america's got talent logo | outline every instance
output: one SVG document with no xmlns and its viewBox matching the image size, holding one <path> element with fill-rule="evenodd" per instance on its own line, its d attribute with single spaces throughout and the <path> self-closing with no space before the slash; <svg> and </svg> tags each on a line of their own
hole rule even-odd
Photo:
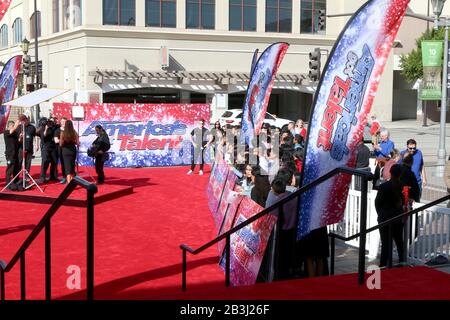
<svg viewBox="0 0 450 320">
<path fill-rule="evenodd" d="M 317 147 L 329 152 L 332 158 L 339 161 L 350 152 L 347 146 L 348 136 L 352 127 L 357 124 L 356 113 L 361 111 L 363 101 L 368 82 L 372 73 L 374 67 L 375 61 L 368 46 L 364 45 L 362 54 L 360 58 L 355 52 L 350 51 L 347 56 L 347 62 L 345 66 L 344 73 L 347 77 L 346 81 L 338 76 L 334 77 L 334 83 L 331 89 L 326 104 L 326 108 L 321 123 L 321 127 L 317 143 Z M 334 128 L 337 121 L 337 126 L 334 131 Z"/>
<path fill-rule="evenodd" d="M 183 140 L 183 137 L 186 133 L 187 126 L 179 121 L 175 121 L 174 123 L 166 124 L 155 123 L 154 121 L 148 121 L 147 123 L 130 121 L 128 122 L 115 122 L 93 121 L 83 133 L 82 136 L 96 135 L 95 128 L 97 125 L 101 125 L 108 134 L 110 136 L 115 137 L 117 134 L 117 141 L 120 141 L 119 151 L 159 150 L 178 148 Z"/>
</svg>

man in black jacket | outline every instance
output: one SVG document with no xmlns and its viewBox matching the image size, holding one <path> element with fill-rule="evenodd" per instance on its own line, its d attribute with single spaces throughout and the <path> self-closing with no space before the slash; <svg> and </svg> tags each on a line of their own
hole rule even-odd
<svg viewBox="0 0 450 320">
<path fill-rule="evenodd" d="M 107 152 L 110 148 L 110 144 L 109 137 L 105 130 L 103 129 L 101 125 L 97 125 L 95 128 L 97 135 L 97 137 L 93 144 L 96 148 L 96 152 L 95 161 L 96 172 L 98 176 L 98 180 L 97 184 L 103 184 L 105 179 L 104 170 L 104 163 L 108 160 L 108 156 Z"/>
<path fill-rule="evenodd" d="M 4 133 L 5 147 L 5 157 L 7 162 L 6 175 L 6 184 L 8 185 L 13 177 L 14 177 L 18 174 L 20 169 L 18 156 L 19 142 L 19 136 L 17 130 L 20 124 L 19 120 L 15 122 L 9 120 L 8 126 Z"/>
<path fill-rule="evenodd" d="M 400 180 L 403 186 L 407 186 L 410 187 L 409 194 L 410 198 L 416 202 L 420 202 L 420 188 L 415 175 L 412 170 L 412 167 L 414 159 L 409 153 L 404 156 L 401 163 L 402 169 L 402 173 L 400 177 Z"/>
<path fill-rule="evenodd" d="M 50 181 L 57 181 L 57 151 L 56 144 L 54 140 L 54 136 L 56 128 L 56 124 L 50 119 L 45 119 L 44 123 L 41 123 L 39 130 L 39 135 L 41 139 L 41 154 L 42 160 L 40 182 L 43 183 L 46 181 L 46 177 L 47 171 L 50 165 Z"/>
</svg>

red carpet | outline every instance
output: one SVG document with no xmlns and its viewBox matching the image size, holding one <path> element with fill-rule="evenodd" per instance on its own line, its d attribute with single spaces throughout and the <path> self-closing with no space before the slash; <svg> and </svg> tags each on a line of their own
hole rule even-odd
<svg viewBox="0 0 450 320">
<path fill-rule="evenodd" d="M 230 299 L 249 300 L 253 299 L 262 300 L 401 300 L 450 300 L 450 275 L 427 267 L 408 267 L 381 271 L 380 284 L 380 289 L 370 289 L 365 285 L 357 285 L 357 274 L 352 274 L 306 279 L 258 284 L 250 286 L 227 288 L 211 291 L 192 290 L 178 296 L 177 299 L 201 300 Z"/>
<path fill-rule="evenodd" d="M 205 193 L 208 175 L 186 175 L 188 168 L 163 168 L 159 169 L 106 169 L 107 183 L 128 185 L 133 186 L 135 193 L 95 206 L 95 284 L 99 286 L 96 296 L 102 298 L 113 298 L 130 290 L 145 290 L 147 299 L 157 297 L 163 292 L 178 293 L 180 289 L 181 275 L 181 251 L 178 246 L 184 242 L 194 247 L 201 245 L 214 237 L 214 224 L 208 210 Z M 66 287 L 67 268 L 72 265 L 80 266 L 82 271 L 82 289 L 85 288 L 85 246 L 86 214 L 84 208 L 63 207 L 52 220 L 52 263 L 53 297 L 60 297 L 76 293 Z M 14 201 L 0 201 L 0 259 L 8 261 L 29 233 L 33 225 L 37 223 L 49 206 L 48 204 L 21 204 Z M 44 242 L 42 233 L 37 241 L 31 246 L 26 256 L 27 270 L 27 299 L 42 299 L 44 295 Z M 217 249 L 213 248 L 200 256 L 189 258 L 189 283 L 196 284 L 221 281 L 224 275 L 217 265 Z M 19 298 L 19 264 L 14 270 L 6 275 L 7 300 Z M 83 292 L 80 298 L 84 298 Z"/>
<path fill-rule="evenodd" d="M 35 186 L 25 192 L 17 192 L 6 190 L 3 192 L 1 200 L 4 200 L 20 202 L 50 204 L 59 196 L 65 187 L 65 184 L 61 184 L 53 181 L 39 186 L 44 191 L 42 192 Z M 108 201 L 133 193 L 133 187 L 129 185 L 126 185 L 127 181 L 116 180 L 112 180 L 106 185 L 98 185 L 98 191 L 94 196 L 94 200 L 95 204 L 99 204 Z M 86 190 L 78 186 L 72 193 L 64 205 L 73 206 L 84 207 L 87 205 L 86 194 Z M 80 171 L 80 176 L 90 182 L 95 182 L 94 178 L 85 174 L 87 171 L 83 167 Z"/>
<path fill-rule="evenodd" d="M 157 168 L 153 169 L 106 169 L 107 184 L 127 186 L 133 186 L 133 193 L 95 206 L 95 298 L 100 299 L 310 299 L 389 299 L 424 298 L 450 299 L 450 275 L 427 269 L 398 269 L 382 272 L 382 290 L 369 291 L 366 287 L 357 287 L 355 274 L 328 278 L 300 280 L 236 288 L 224 288 L 224 275 L 217 265 L 217 251 L 215 247 L 199 256 L 188 256 L 188 293 L 181 293 L 181 252 L 178 245 L 185 243 L 194 248 L 214 238 L 214 223 L 208 210 L 205 192 L 208 176 L 186 176 L 187 168 Z M 85 248 L 86 212 L 83 208 L 63 206 L 52 220 L 52 292 L 54 298 L 67 299 L 85 299 Z M 35 204 L 12 201 L 0 201 L 0 259 L 8 261 L 48 208 L 49 204 Z M 42 233 L 26 254 L 27 276 L 27 299 L 44 299 L 44 242 Z M 6 299 L 18 299 L 20 293 L 19 264 L 6 276 Z M 82 274 L 81 290 L 71 290 L 67 288 L 67 268 L 72 265 L 80 266 Z M 48 185 L 46 192 L 50 193 L 50 189 L 58 186 Z"/>
</svg>

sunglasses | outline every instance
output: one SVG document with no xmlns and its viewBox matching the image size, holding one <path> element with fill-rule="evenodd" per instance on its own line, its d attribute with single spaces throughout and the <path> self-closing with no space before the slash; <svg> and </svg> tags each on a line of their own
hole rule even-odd
<svg viewBox="0 0 450 320">
<path fill-rule="evenodd" d="M 408 147 L 408 150 L 413 150 L 411 151 L 416 150 L 416 147 L 410 148 L 412 147 Z"/>
</svg>

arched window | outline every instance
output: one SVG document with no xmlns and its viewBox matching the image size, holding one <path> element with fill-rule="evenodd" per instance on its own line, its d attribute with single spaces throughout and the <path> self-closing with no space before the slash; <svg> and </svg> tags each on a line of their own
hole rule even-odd
<svg viewBox="0 0 450 320">
<path fill-rule="evenodd" d="M 13 44 L 15 45 L 21 43 L 23 39 L 22 25 L 22 19 L 20 18 L 16 18 L 12 26 L 13 32 Z"/>
<path fill-rule="evenodd" d="M 32 39 L 35 38 L 35 16 L 37 16 L 37 22 L 38 26 L 37 31 L 37 36 L 40 37 L 41 35 L 41 12 L 39 11 L 35 12 L 37 13 L 33 13 L 33 14 L 30 18 L 30 36 Z"/>
<path fill-rule="evenodd" d="M 8 46 L 8 26 L 5 24 L 4 23 L 0 29 L 0 48 L 7 48 Z"/>
</svg>

